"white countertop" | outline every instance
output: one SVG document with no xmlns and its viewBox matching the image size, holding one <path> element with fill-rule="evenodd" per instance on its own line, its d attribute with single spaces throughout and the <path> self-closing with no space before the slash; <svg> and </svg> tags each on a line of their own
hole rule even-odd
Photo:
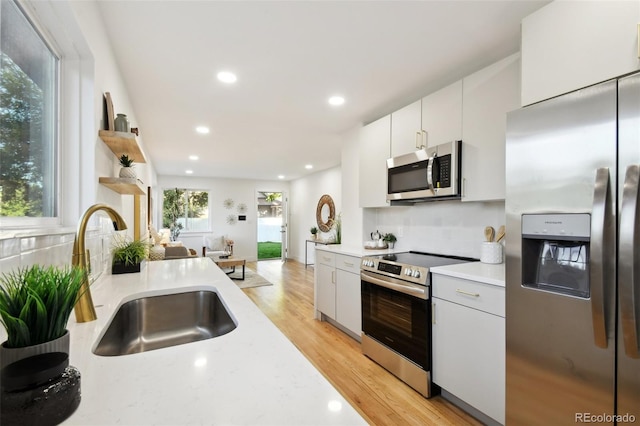
<svg viewBox="0 0 640 426">
<path fill-rule="evenodd" d="M 488 284 L 505 287 L 505 267 L 504 263 L 500 264 L 489 264 L 478 262 L 472 262 L 468 263 L 464 263 L 444 266 L 434 267 L 429 270 L 434 274 L 444 275 L 471 280 Z"/>
<path fill-rule="evenodd" d="M 98 317 L 96 321 L 78 324 L 72 314 L 68 327 L 71 337 L 70 364 L 80 370 L 82 400 L 78 410 L 64 423 L 83 425 L 203 424 L 298 425 L 308 424 L 343 425 L 367 424 L 359 414 L 233 282 L 232 282 L 208 257 L 149 262 L 141 273 L 104 276 L 91 286 Z M 92 350 L 105 326 L 124 298 L 132 299 L 131 295 L 141 293 L 164 294 L 173 292 L 177 289 L 216 289 L 238 324 L 236 329 L 225 335 L 210 339 L 137 354 L 109 357 L 93 355 Z"/>
</svg>

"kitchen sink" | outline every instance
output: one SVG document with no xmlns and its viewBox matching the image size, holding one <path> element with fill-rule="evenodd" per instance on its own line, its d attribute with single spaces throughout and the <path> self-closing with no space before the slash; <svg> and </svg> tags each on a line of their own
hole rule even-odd
<svg viewBox="0 0 640 426">
<path fill-rule="evenodd" d="M 117 356 L 149 351 L 217 337 L 233 331 L 238 325 L 216 291 L 198 290 L 171 294 L 142 297 L 123 303 L 107 326 L 102 337 L 93 351 L 96 355 L 107 356 Z"/>
</svg>

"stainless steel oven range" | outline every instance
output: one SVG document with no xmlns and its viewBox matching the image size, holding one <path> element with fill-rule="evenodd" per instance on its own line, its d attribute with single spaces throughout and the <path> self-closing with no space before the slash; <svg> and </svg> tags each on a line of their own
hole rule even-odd
<svg viewBox="0 0 640 426">
<path fill-rule="evenodd" d="M 401 253 L 363 257 L 361 265 L 362 321 L 362 349 L 364 354 L 388 370 L 424 396 L 428 398 L 435 394 L 431 381 L 431 284 L 430 267 L 467 262 L 477 260 L 467 258 L 444 256 L 418 252 Z"/>
</svg>

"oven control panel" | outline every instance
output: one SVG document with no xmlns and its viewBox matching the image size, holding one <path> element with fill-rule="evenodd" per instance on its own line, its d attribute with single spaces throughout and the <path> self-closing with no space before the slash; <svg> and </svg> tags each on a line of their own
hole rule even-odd
<svg viewBox="0 0 640 426">
<path fill-rule="evenodd" d="M 426 285 L 428 281 L 428 269 L 423 267 L 407 265 L 390 261 L 382 260 L 375 258 L 366 257 L 362 259 L 361 265 L 361 269 L 364 270 L 378 273 L 407 281 L 413 282 L 419 284 Z"/>
</svg>

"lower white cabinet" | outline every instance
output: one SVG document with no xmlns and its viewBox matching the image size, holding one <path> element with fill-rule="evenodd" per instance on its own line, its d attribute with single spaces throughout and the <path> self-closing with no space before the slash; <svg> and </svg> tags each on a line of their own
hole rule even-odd
<svg viewBox="0 0 640 426">
<path fill-rule="evenodd" d="M 316 310 L 357 336 L 361 336 L 361 315 L 360 270 L 360 258 L 341 254 L 330 253 L 317 249 L 316 258 L 316 281 L 315 285 L 316 293 Z"/>
<path fill-rule="evenodd" d="M 360 336 L 362 327 L 361 312 L 361 294 L 360 275 L 349 272 L 339 269 L 336 272 L 337 277 L 336 290 L 336 321 L 358 336 Z"/>
<path fill-rule="evenodd" d="M 321 312 L 332 319 L 336 319 L 336 301 L 335 268 L 335 254 L 326 251 L 316 250 L 315 256 L 316 260 L 315 277 L 315 304 L 316 310 Z"/>
<path fill-rule="evenodd" d="M 432 301 L 433 359 L 433 381 L 443 389 L 503 425 L 505 421 L 505 341 L 504 288 L 468 280 L 434 274 L 432 281 L 433 297 Z"/>
</svg>

